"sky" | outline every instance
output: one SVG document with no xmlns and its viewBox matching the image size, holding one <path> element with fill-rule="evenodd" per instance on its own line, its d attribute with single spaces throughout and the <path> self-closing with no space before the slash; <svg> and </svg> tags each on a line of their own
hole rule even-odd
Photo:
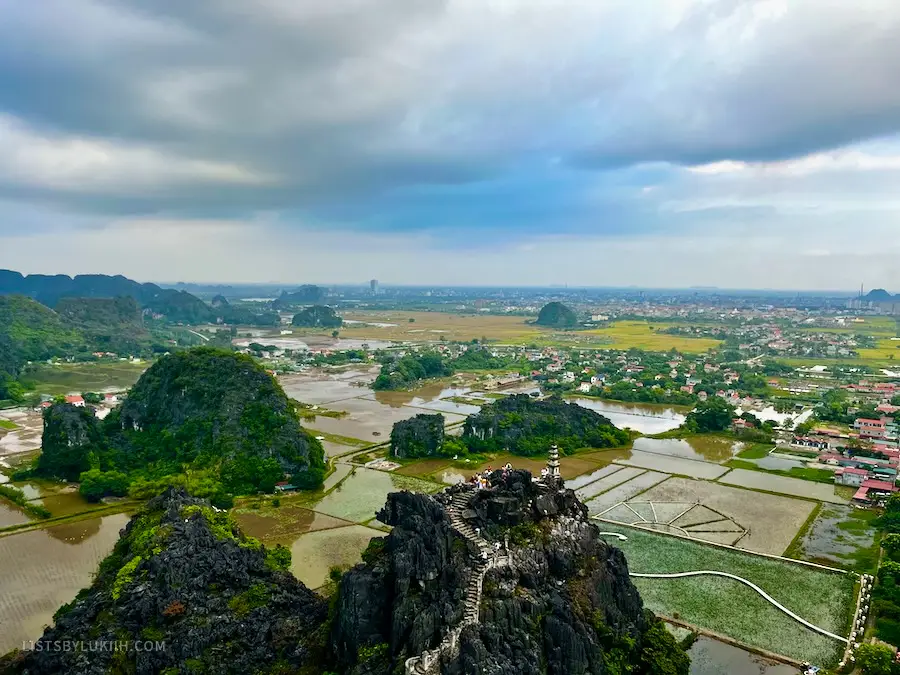
<svg viewBox="0 0 900 675">
<path fill-rule="evenodd" d="M 0 0 L 0 267 L 31 273 L 109 273 L 156 281 L 361 283 L 376 277 L 384 284 L 629 286 L 817 289 L 900 288 L 900 2 L 889 0 L 263 0 Z"/>
</svg>

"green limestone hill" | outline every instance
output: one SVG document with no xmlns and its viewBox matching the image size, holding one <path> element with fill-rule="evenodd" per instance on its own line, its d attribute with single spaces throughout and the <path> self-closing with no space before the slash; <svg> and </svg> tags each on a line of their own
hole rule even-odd
<svg viewBox="0 0 900 675">
<path fill-rule="evenodd" d="M 462 440 L 473 451 L 506 451 L 525 456 L 545 454 L 551 444 L 556 443 L 565 454 L 584 447 L 603 448 L 625 445 L 630 439 L 628 433 L 615 427 L 609 419 L 594 411 L 555 397 L 537 401 L 524 393 L 505 397 L 483 407 L 480 412 L 467 418 L 463 430 Z"/>
<path fill-rule="evenodd" d="M 144 327 L 140 306 L 134 298 L 127 296 L 114 298 L 80 298 L 68 297 L 60 299 L 55 308 L 56 312 L 68 323 L 82 332 L 87 342 L 93 350 L 129 354 L 138 353 L 150 347 L 150 332 Z"/>
<path fill-rule="evenodd" d="M 45 414 L 47 420 L 61 419 L 60 425 L 45 424 L 44 450 L 38 464 L 38 474 L 71 478 L 74 469 L 64 470 L 59 467 L 85 467 L 106 472 L 123 472 L 133 477 L 156 479 L 201 469 L 212 473 L 229 493 L 242 494 L 273 490 L 276 482 L 288 476 L 293 483 L 306 489 L 319 486 L 324 474 L 324 453 L 321 444 L 301 427 L 297 414 L 278 383 L 250 357 L 215 348 L 203 347 L 162 357 L 142 375 L 124 402 L 102 421 L 102 438 L 91 437 L 92 422 L 72 418 L 67 406 L 52 406 Z"/>
<path fill-rule="evenodd" d="M 332 328 L 340 328 L 343 324 L 343 320 L 338 316 L 332 308 L 322 305 L 313 305 L 294 315 L 292 322 L 292 326 L 303 327 Z"/>
<path fill-rule="evenodd" d="M 577 325 L 577 317 L 573 310 L 559 302 L 550 302 L 541 309 L 535 324 L 543 326 L 561 328 L 573 327 Z"/>
<path fill-rule="evenodd" d="M 150 501 L 124 530 L 112 553 L 102 562 L 92 585 L 55 613 L 53 627 L 46 630 L 40 640 L 48 648 L 12 653 L 0 659 L 0 672 L 35 675 L 125 673 L 322 673 L 327 655 L 327 603 L 289 574 L 290 552 L 281 546 L 270 550 L 239 532 L 228 515 L 181 491 L 173 490 Z M 107 642 L 141 644 L 128 649 L 84 649 L 77 653 L 49 648 L 56 641 L 82 642 L 86 645 Z"/>
<path fill-rule="evenodd" d="M 115 435 L 126 464 L 139 466 L 148 459 L 170 459 L 191 463 L 223 463 L 222 472 L 230 477 L 229 482 L 234 488 L 260 486 L 266 475 L 279 471 L 292 476 L 295 483 L 305 487 L 319 485 L 324 471 L 324 454 L 321 444 L 301 427 L 298 416 L 278 383 L 250 357 L 219 349 L 203 347 L 163 357 L 144 373 L 123 403 L 106 419 L 107 432 Z"/>
<path fill-rule="evenodd" d="M 396 422 L 393 426 L 390 438 L 391 455 L 400 458 L 413 458 L 433 456 L 439 452 L 444 441 L 445 433 L 445 418 L 441 413 L 435 414 L 419 414 L 409 419 Z"/>
<path fill-rule="evenodd" d="M 62 352 L 75 351 L 83 347 L 84 339 L 81 334 L 54 311 L 32 299 L 21 295 L 0 296 L 0 335 L 7 337 L 8 352 L 5 357 L 18 369 L 27 361 L 45 360 Z"/>
</svg>

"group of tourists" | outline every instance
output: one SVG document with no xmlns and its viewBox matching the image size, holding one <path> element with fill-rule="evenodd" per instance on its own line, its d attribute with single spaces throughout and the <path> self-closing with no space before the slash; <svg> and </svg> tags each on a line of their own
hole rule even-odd
<svg viewBox="0 0 900 675">
<path fill-rule="evenodd" d="M 492 467 L 488 466 L 484 471 L 475 473 L 470 480 L 474 484 L 480 489 L 488 489 L 491 487 L 489 477 L 494 471 Z M 512 469 L 512 465 L 510 463 L 506 463 L 502 469 L 504 478 L 506 478 Z"/>
</svg>

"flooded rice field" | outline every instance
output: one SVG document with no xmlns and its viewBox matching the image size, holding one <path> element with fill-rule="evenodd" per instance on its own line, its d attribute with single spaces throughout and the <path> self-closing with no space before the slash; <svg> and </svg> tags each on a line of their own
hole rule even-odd
<svg viewBox="0 0 900 675">
<path fill-rule="evenodd" d="M 441 485 L 411 477 L 363 468 L 357 468 L 354 473 L 336 488 L 310 507 L 318 512 L 349 521 L 363 523 L 375 517 L 375 513 L 383 507 L 388 493 L 403 490 L 431 493 L 441 490 Z"/>
<path fill-rule="evenodd" d="M 659 439 L 642 437 L 635 440 L 633 446 L 635 450 L 681 458 L 713 462 L 724 462 L 734 457 L 746 447 L 742 442 L 716 436 L 693 436 L 682 439 Z"/>
<path fill-rule="evenodd" d="M 267 546 L 279 544 L 290 546 L 301 536 L 310 532 L 349 526 L 350 522 L 297 506 L 286 505 L 279 508 L 258 512 L 244 510 L 234 513 L 234 518 L 245 534 L 258 539 Z"/>
<path fill-rule="evenodd" d="M 127 514 L 117 514 L 0 538 L 0 654 L 21 645 L 23 640 L 33 640 L 40 636 L 45 626 L 51 623 L 54 612 L 63 604 L 71 601 L 79 590 L 89 585 L 100 561 L 110 552 L 118 537 L 119 531 L 128 521 Z"/>
<path fill-rule="evenodd" d="M 677 428 L 685 421 L 685 415 L 665 405 L 615 402 L 595 398 L 581 397 L 567 399 L 581 406 L 595 411 L 610 419 L 613 424 L 620 428 L 630 428 L 644 434 L 657 434 Z"/>
<path fill-rule="evenodd" d="M 853 569 L 860 572 L 874 573 L 877 562 L 879 546 L 876 540 L 877 531 L 872 522 L 878 514 L 869 510 L 834 504 L 824 504 L 811 526 L 798 543 L 797 550 L 792 552 L 796 557 L 826 565 Z"/>
<path fill-rule="evenodd" d="M 278 380 L 287 395 L 292 398 L 308 404 L 320 404 L 362 396 L 371 392 L 369 386 L 374 380 L 377 375 L 377 367 L 372 369 L 343 371 L 339 373 L 325 373 L 321 371 L 313 371 L 301 373 L 291 373 L 279 376 Z"/>
<path fill-rule="evenodd" d="M 0 430 L 0 458 L 8 457 L 32 451 L 40 448 L 43 425 L 41 414 L 30 410 L 17 409 L 4 411 L 0 418 L 12 422 L 18 426 L 15 430 L 8 431 Z"/>
<path fill-rule="evenodd" d="M 330 568 L 335 566 L 346 569 L 360 562 L 362 554 L 372 537 L 385 536 L 383 531 L 359 525 L 353 525 L 345 527 L 312 532 L 298 538 L 291 546 L 292 559 L 291 572 L 310 589 L 320 588 L 327 581 Z"/>
</svg>

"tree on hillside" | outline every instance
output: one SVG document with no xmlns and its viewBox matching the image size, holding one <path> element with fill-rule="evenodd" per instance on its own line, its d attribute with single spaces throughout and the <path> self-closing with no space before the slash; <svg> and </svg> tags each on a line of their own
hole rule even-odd
<svg viewBox="0 0 900 675">
<path fill-rule="evenodd" d="M 694 410 L 689 413 L 684 425 L 688 430 L 701 433 L 724 431 L 730 428 L 735 412 L 735 407 L 716 395 L 706 401 L 698 403 Z"/>
</svg>

